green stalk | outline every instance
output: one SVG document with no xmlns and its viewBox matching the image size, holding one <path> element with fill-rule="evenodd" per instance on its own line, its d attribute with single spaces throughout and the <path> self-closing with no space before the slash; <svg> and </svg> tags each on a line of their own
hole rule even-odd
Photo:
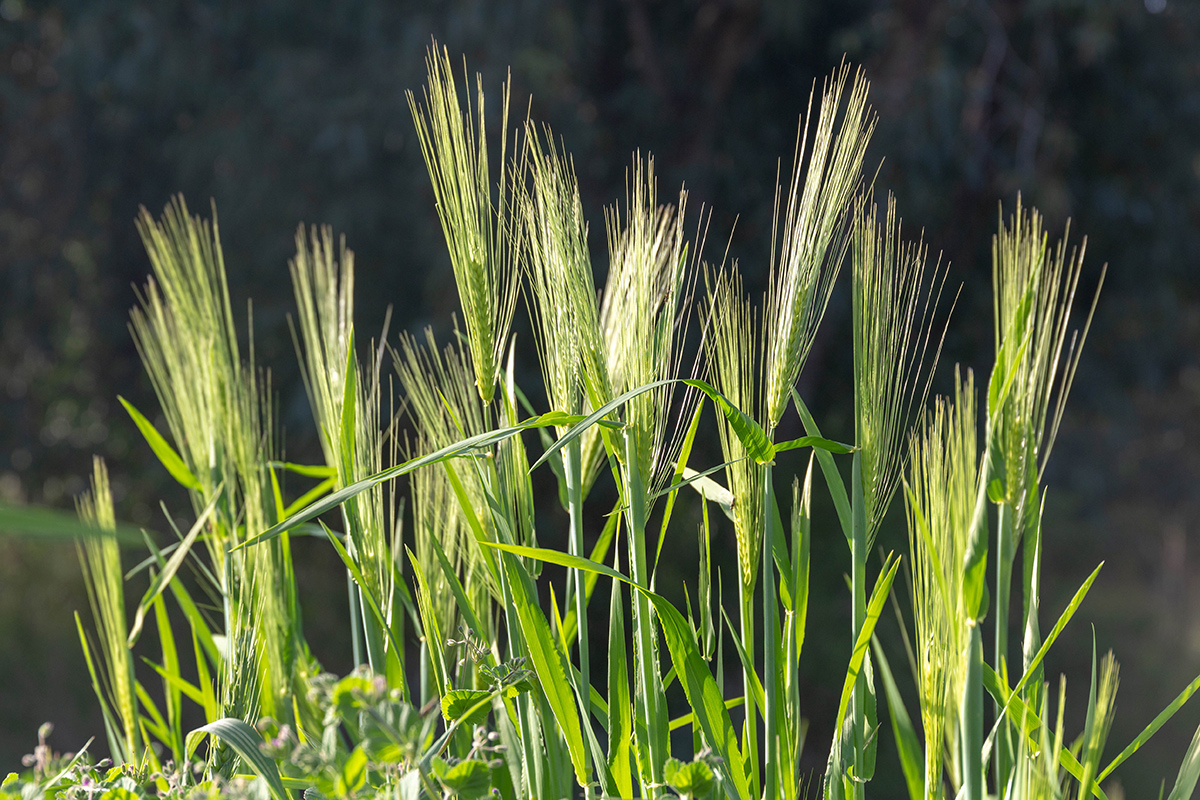
<svg viewBox="0 0 1200 800">
<path fill-rule="evenodd" d="M 651 783 L 648 794 L 652 798 L 662 797 L 663 768 L 668 754 L 662 751 L 666 743 L 665 710 L 654 655 L 654 632 L 650 603 L 644 593 L 635 591 L 632 598 L 635 632 L 638 644 L 636 660 L 644 696 L 641 706 L 644 710 Z M 625 465 L 625 496 L 629 526 L 630 569 L 633 583 L 649 589 L 645 536 L 646 516 L 646 493 L 640 470 L 635 433 L 627 429 L 624 435 Z"/>
<path fill-rule="evenodd" d="M 983 781 L 982 752 L 983 740 L 983 695 L 982 678 L 983 648 L 979 623 L 973 620 L 969 622 L 970 637 L 968 645 L 966 678 L 964 684 L 963 695 L 960 701 L 960 759 L 962 771 L 962 795 L 965 800 L 985 800 Z"/>
<path fill-rule="evenodd" d="M 582 514 L 582 446 L 578 436 L 567 445 L 563 465 L 568 501 L 570 532 L 570 554 L 586 559 L 588 555 L 584 550 Z M 585 702 L 582 709 L 584 725 L 591 726 L 590 703 L 590 661 L 585 583 L 585 572 L 581 569 L 573 569 L 577 641 L 579 657 L 580 679 L 579 692 Z M 593 790 L 590 784 L 585 787 L 585 798 L 591 799 Z"/>
<path fill-rule="evenodd" d="M 777 674 L 776 670 L 778 642 L 775 635 L 777 608 L 773 558 L 774 538 L 773 511 L 774 507 L 773 484 L 773 464 L 766 464 L 763 468 L 763 519 L 764 541 L 762 549 L 764 671 L 764 730 L 765 768 L 763 774 L 766 800 L 777 800 L 779 792 L 779 781 L 776 772 L 779 766 Z"/>
<path fill-rule="evenodd" d="M 745 718 L 743 747 L 746 757 L 750 764 L 757 765 L 758 760 L 757 726 L 755 697 L 752 689 L 754 677 L 751 665 L 743 664 L 743 677 Z M 752 657 L 755 652 L 754 641 L 754 626 L 753 607 L 754 585 L 740 582 L 740 628 L 743 650 Z M 751 787 L 755 796 L 760 796 L 760 778 L 757 768 L 751 771 Z"/>
<path fill-rule="evenodd" d="M 361 611 L 358 594 L 357 587 L 349 570 L 347 570 L 346 575 L 349 609 L 351 621 L 352 653 L 355 668 L 363 663 Z"/>
<path fill-rule="evenodd" d="M 1014 525 L 1015 511 L 1009 502 L 1003 502 L 998 507 L 998 529 L 996 569 L 996 607 L 994 665 L 996 672 L 1006 679 L 1005 671 L 1008 660 L 1008 629 L 1012 574 L 1016 551 Z M 996 755 L 994 760 L 996 787 L 1006 786 L 1013 765 L 1011 731 L 1008 723 L 1002 723 L 997 734 Z M 1000 718 L 1003 712 L 1000 703 L 994 703 L 996 718 Z"/>
<path fill-rule="evenodd" d="M 852 647 L 865 623 L 867 606 L 866 595 L 867 527 L 863 489 L 860 451 L 855 451 L 852 463 L 852 532 L 851 549 L 852 571 L 851 575 L 853 602 L 852 617 Z M 865 668 L 858 673 L 852 697 L 853 707 L 854 764 L 855 778 L 861 778 L 866 762 L 865 754 L 866 698 L 867 689 Z M 854 796 L 860 800 L 864 797 L 865 785 L 860 779 L 854 782 Z"/>
</svg>

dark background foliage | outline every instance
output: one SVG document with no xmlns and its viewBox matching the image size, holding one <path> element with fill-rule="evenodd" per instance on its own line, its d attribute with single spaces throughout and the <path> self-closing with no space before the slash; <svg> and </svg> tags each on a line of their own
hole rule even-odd
<svg viewBox="0 0 1200 800">
<path fill-rule="evenodd" d="M 1133 736 L 1200 668 L 1200 604 L 1188 545 L 1200 525 L 1200 182 L 1200 5 L 1179 0 L 673 0 L 521 0 L 506 3 L 267 0 L 253 3 L 105 0 L 1 1 L 0 6 L 0 500 L 70 507 L 96 452 L 110 459 L 121 517 L 164 530 L 159 498 L 174 510 L 185 506 L 114 400 L 119 392 L 145 410 L 155 407 L 124 322 L 149 267 L 131 222 L 141 203 L 156 213 L 177 190 L 201 213 L 215 200 L 236 304 L 252 298 L 258 360 L 272 368 L 291 457 L 312 457 L 316 448 L 285 320 L 292 304 L 285 268 L 299 221 L 328 223 L 347 237 L 359 263 L 359 330 L 378 331 L 389 304 L 400 328 L 446 331 L 457 301 L 403 91 L 422 84 L 424 50 L 432 35 L 482 73 L 494 105 L 510 64 L 518 113 L 532 94 L 532 115 L 551 124 L 575 156 L 598 264 L 603 266 L 602 207 L 624 196 L 625 169 L 634 148 L 654 152 L 663 193 L 686 181 L 691 208 L 712 207 L 708 257 L 719 261 L 727 239 L 755 292 L 764 287 L 777 159 L 787 164 L 811 89 L 845 57 L 867 69 L 880 122 L 868 161 L 879 189 L 895 191 L 908 230 L 952 262 L 952 282 L 963 284 L 938 384 L 945 387 L 953 361 L 986 366 L 991 358 L 990 242 L 1001 208 L 1011 214 L 1018 194 L 1044 212 L 1054 236 L 1070 221 L 1073 242 L 1088 236 L 1084 294 L 1090 296 L 1105 262 L 1109 276 L 1049 474 L 1044 625 L 1100 559 L 1108 562 L 1079 619 L 1093 621 L 1098 649 L 1114 648 L 1123 666 L 1112 752 Z M 71 619 L 86 604 L 73 549 L 0 539 L 0 772 L 17 767 L 44 719 L 57 722 L 56 747 L 71 750 L 102 730 Z M 808 670 L 813 742 L 827 740 L 837 672 L 847 650 L 843 545 L 832 534 L 819 541 L 815 568 L 829 596 L 815 605 Z M 848 432 L 848 297 L 838 293 L 802 386 L 832 434 Z M 349 669 L 340 577 L 326 552 L 314 546 L 300 554 L 309 635 L 327 668 Z M 1200 712 L 1190 707 L 1119 774 L 1129 797 L 1149 797 L 1176 768 Z M 1068 673 L 1075 714 L 1083 714 L 1091 644 L 1089 627 L 1081 620 L 1052 656 L 1047 674 Z M 882 546 L 906 550 L 902 528 L 882 533 Z M 888 730 L 881 753 L 893 761 Z"/>
</svg>

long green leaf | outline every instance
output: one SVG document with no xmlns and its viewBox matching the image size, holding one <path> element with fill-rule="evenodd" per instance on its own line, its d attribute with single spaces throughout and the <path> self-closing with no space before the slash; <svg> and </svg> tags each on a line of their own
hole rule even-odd
<svg viewBox="0 0 1200 800">
<path fill-rule="evenodd" d="M 818 436 L 804 436 L 799 438 L 775 444 L 774 448 L 776 452 L 780 452 L 809 447 L 837 454 L 848 454 L 854 452 L 854 446 L 834 441 Z"/>
<path fill-rule="evenodd" d="M 227 744 L 265 780 L 273 800 L 290 800 L 274 761 L 263 753 L 260 747 L 262 740 L 258 733 L 244 721 L 233 718 L 224 718 L 200 727 L 188 734 L 186 748 L 188 753 L 192 753 L 205 733 L 219 738 Z"/>
<path fill-rule="evenodd" d="M 923 749 L 894 678 L 884 651 L 877 637 L 872 637 L 872 648 L 884 685 L 897 750 L 909 795 L 911 800 L 923 800 Z"/>
<path fill-rule="evenodd" d="M 235 550 L 269 541 L 287 531 L 339 506 L 346 501 L 379 484 L 406 474 L 422 467 L 441 462 L 505 440 L 526 430 L 544 427 L 572 425 L 581 421 L 580 415 L 570 415 L 563 412 L 549 412 L 538 417 L 525 420 L 513 426 L 505 427 L 464 439 L 433 452 L 396 465 L 347 486 L 331 494 L 266 530 L 237 545 Z"/>
<path fill-rule="evenodd" d="M 127 646 L 132 649 L 139 637 L 144 623 L 145 615 L 153 603 L 161 594 L 168 584 L 172 582 L 188 553 L 213 512 L 222 494 L 217 490 L 209 503 L 163 567 L 161 572 L 154 578 L 138 605 L 135 615 L 134 623 L 127 638 Z"/>
<path fill-rule="evenodd" d="M 885 571 L 876 582 L 868 605 L 866 617 L 855 644 L 847 670 L 839 705 L 835 732 L 841 732 L 854 685 L 861 670 L 872 635 L 899 565 L 901 559 L 897 558 L 889 566 L 888 561 L 884 563 Z"/>
<path fill-rule="evenodd" d="M 118 399 L 129 415 L 159 460 L 176 481 L 188 489 L 199 490 L 202 486 L 176 451 L 172 448 L 152 424 L 130 403 L 118 394 Z"/>
<path fill-rule="evenodd" d="M 1182 763 L 1175 783 L 1167 800 L 1190 800 L 1200 776 L 1200 728 L 1198 728 L 1189 746 Z"/>
<path fill-rule="evenodd" d="M 814 451 L 836 509 L 841 526 L 848 544 L 852 537 L 852 513 L 849 496 L 843 479 L 829 451 L 818 448 Z M 791 392 L 793 401 L 807 433 L 820 437 L 821 433 L 808 409 L 794 387 Z"/>
<path fill-rule="evenodd" d="M 709 744 L 726 765 L 741 764 L 733 726 L 716 683 L 706 662 L 700 654 L 691 627 L 677 609 L 663 597 L 634 583 L 616 570 L 590 560 L 553 550 L 485 542 L 484 545 L 517 555 L 571 568 L 596 572 L 634 587 L 649 599 L 658 615 L 673 663 L 693 712 Z M 735 797 L 749 798 L 750 792 L 745 776 L 735 769 L 730 768 L 721 770 Z"/>
<path fill-rule="evenodd" d="M 0 533 L 39 539 L 67 541 L 86 536 L 112 537 L 127 543 L 141 542 L 141 532 L 136 528 L 120 525 L 114 530 L 94 527 L 82 521 L 76 513 L 32 506 L 17 506 L 0 503 Z"/>
<path fill-rule="evenodd" d="M 1161 712 L 1154 719 L 1096 778 L 1099 783 L 1122 763 L 1136 752 L 1148 740 L 1200 689 L 1200 676 L 1198 676 Z"/>
<path fill-rule="evenodd" d="M 567 677 L 566 656 L 556 643 L 545 616 L 538 604 L 536 591 L 527 572 L 517 559 L 509 557 L 503 559 L 513 601 L 532 663 L 543 692 L 566 741 L 577 781 L 582 787 L 588 784 L 585 747 L 574 695 Z"/>
<path fill-rule="evenodd" d="M 1031 709 L 1019 695 L 1011 694 L 991 667 L 983 663 L 981 678 L 983 688 L 987 691 L 1006 712 L 1008 716 L 1027 739 L 1033 752 L 1039 752 L 1043 748 L 1038 735 L 1042 728 L 1042 722 L 1036 712 Z M 1058 753 L 1058 763 L 1073 777 L 1083 785 L 1085 781 L 1084 767 L 1072 752 L 1063 747 Z M 1101 800 L 1107 800 L 1107 796 L 1100 787 L 1098 779 L 1090 780 L 1090 794 Z"/>
</svg>

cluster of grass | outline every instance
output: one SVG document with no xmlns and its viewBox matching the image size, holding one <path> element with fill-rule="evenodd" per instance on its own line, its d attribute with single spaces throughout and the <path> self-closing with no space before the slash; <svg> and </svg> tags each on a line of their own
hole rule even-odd
<svg viewBox="0 0 1200 800">
<path fill-rule="evenodd" d="M 574 166 L 551 131 L 527 121 L 510 131 L 506 90 L 499 164 L 489 157 L 482 87 L 464 104 L 450 59 L 434 46 L 425 93 L 409 98 L 462 301 L 464 331 L 444 348 L 429 335 L 356 346 L 353 254 L 326 229 L 300 230 L 290 268 L 297 308 L 293 333 L 325 463 L 305 466 L 280 461 L 268 378 L 238 341 L 216 221 L 192 216 L 181 199 L 138 225 L 153 266 L 131 327 L 160 404 L 168 435 L 124 403 L 151 448 L 189 495 L 195 523 L 167 548 L 142 533 L 147 555 L 131 569 L 123 560 L 105 464 L 97 459 L 91 489 L 79 502 L 79 550 L 95 623 L 79 633 L 115 763 L 54 756 L 43 739 L 26 775 L 5 778 L 0 800 L 64 796 L 127 800 L 148 795 L 336 798 L 379 797 L 865 798 L 882 739 L 896 748 L 910 798 L 1104 798 L 1103 781 L 1200 688 L 1199 678 L 1117 757 L 1103 761 L 1119 674 L 1111 654 L 1092 670 L 1085 729 L 1073 738 L 1064 731 L 1065 683 L 1055 695 L 1044 675 L 1045 656 L 1094 583 L 1098 567 L 1043 637 L 1039 596 L 1044 471 L 1083 343 L 1069 324 L 1084 254 L 1047 238 L 1037 213 L 1019 207 L 994 240 L 995 357 L 980 405 L 972 372 L 956 370 L 953 397 L 928 398 L 947 309 L 946 268 L 905 236 L 892 197 L 878 204 L 862 170 L 874 122 L 863 77 L 840 68 L 808 105 L 788 178 L 778 188 L 768 290 L 760 307 L 746 296 L 737 266 L 703 261 L 705 224 L 688 225 L 685 191 L 661 204 L 652 158 L 634 157 L 625 202 L 605 211 L 609 277 L 597 293 Z M 830 493 L 848 550 L 850 663 L 831 679 L 843 686 L 824 776 L 800 773 L 808 726 L 800 690 L 808 606 L 814 478 Z M 854 443 L 825 439 L 795 388 L 844 261 L 853 287 Z M 345 566 L 356 672 L 342 680 L 323 673 L 304 640 L 290 542 L 299 535 L 321 537 Z M 875 630 L 901 568 L 909 574 L 913 630 L 904 629 L 919 709 L 909 711 Z M 517 355 L 510 328 L 520 294 L 529 310 L 549 411 L 539 414 L 514 378 Z M 655 578 L 665 542 L 697 539 L 701 570 L 679 607 L 658 592 Z M 737 545 L 737 600 L 726 604 L 710 547 L 718 508 L 731 522 Z M 909 552 L 870 563 L 877 530 L 897 494 L 907 513 Z M 76 534 L 76 527 L 47 512 L 9 508 L 2 510 L 6 529 Z M 539 468 L 553 471 L 563 512 L 536 511 L 529 475 Z M 695 441 L 714 427 L 725 462 L 698 471 L 688 465 Z M 1189 750 L 1170 799 L 1189 798 L 1200 774 L 1200 739 Z M 680 531 L 673 512 L 681 493 L 700 500 L 699 531 Z M 619 499 L 612 509 L 588 501 L 594 484 L 612 479 Z M 150 585 L 130 614 L 123 583 L 145 572 Z M 795 412 L 807 435 L 779 442 L 778 424 Z M 776 470 L 798 466 L 789 495 L 778 496 Z M 157 687 L 137 679 L 135 651 L 162 681 Z M 583 534 L 589 513 L 605 520 L 590 550 Z M 992 658 L 986 659 L 981 623 L 994 614 Z M 137 647 L 146 626 L 157 630 L 158 651 Z M 690 356 L 685 333 L 694 319 L 702 345 Z M 1013 581 L 1020 585 L 1019 621 L 1009 621 Z M 184 717 L 200 712 L 206 724 L 188 731 Z M 565 568 L 565 586 L 543 578 Z"/>
</svg>

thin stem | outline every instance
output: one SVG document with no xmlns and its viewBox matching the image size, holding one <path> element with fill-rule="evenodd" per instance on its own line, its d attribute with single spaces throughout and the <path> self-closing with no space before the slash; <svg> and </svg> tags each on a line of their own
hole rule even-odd
<svg viewBox="0 0 1200 800">
<path fill-rule="evenodd" d="M 969 640 L 967 646 L 966 675 L 960 707 L 960 759 L 962 770 L 962 787 L 964 800 L 985 800 L 983 781 L 982 752 L 983 740 L 983 703 L 982 674 L 983 652 L 981 631 L 978 623 L 973 620 L 969 622 Z"/>
<path fill-rule="evenodd" d="M 357 593 L 357 587 L 349 570 L 346 570 L 346 576 L 349 608 L 351 620 L 352 652 L 355 668 L 363 663 L 362 640 L 362 630 L 359 600 Z"/>
<path fill-rule="evenodd" d="M 866 618 L 866 588 L 867 528 L 860 453 L 855 451 L 852 463 L 852 537 L 851 544 L 853 609 L 852 616 L 852 646 L 856 642 Z M 855 771 L 856 778 L 861 778 L 865 765 L 866 696 L 867 690 L 865 667 L 858 674 L 852 696 L 854 720 L 853 724 Z M 855 797 L 860 800 L 864 795 L 864 783 L 860 780 L 855 780 Z"/>
<path fill-rule="evenodd" d="M 656 730 L 662 727 L 664 710 L 660 697 L 657 666 L 654 662 L 653 620 L 649 601 L 643 593 L 634 591 L 633 596 L 634 623 L 638 644 L 636 659 L 642 686 L 649 765 L 652 785 L 649 789 L 650 798 L 662 797 L 662 774 L 667 755 L 662 753 Z M 646 511 L 645 504 L 646 494 L 640 471 L 635 435 L 627 430 L 624 435 L 625 463 L 625 496 L 629 526 L 630 569 L 633 582 L 645 588 L 649 588 L 645 539 Z"/>
<path fill-rule="evenodd" d="M 1015 557 L 1014 510 L 1009 502 L 999 504 L 998 517 L 998 531 L 996 569 L 996 607 L 994 663 L 995 669 L 1003 677 L 1008 658 L 1008 628 L 1012 573 Z M 1001 724 L 998 733 L 995 763 L 995 778 L 997 787 L 1006 785 L 1012 766 L 1012 745 L 1008 724 Z M 995 703 L 995 713 L 998 720 L 1003 712 L 999 703 Z"/>
<path fill-rule="evenodd" d="M 571 554 L 583 558 L 588 557 L 584 551 L 582 513 L 582 455 L 580 438 L 575 438 L 566 446 L 564 462 L 564 476 L 567 492 L 570 529 L 570 540 L 569 545 Z M 580 673 L 580 697 L 584 698 L 583 713 L 583 724 L 591 726 L 590 703 L 590 662 L 587 609 L 585 586 L 585 571 L 576 568 L 573 572 L 577 639 Z M 585 798 L 590 799 L 594 793 L 590 783 L 585 788 Z"/>
<path fill-rule="evenodd" d="M 745 718 L 743 747 L 750 763 L 757 765 L 758 759 L 757 715 L 755 697 L 752 688 L 754 679 L 752 663 L 743 665 L 743 677 Z M 756 652 L 754 644 L 754 619 L 753 612 L 754 586 L 740 581 L 740 632 L 744 652 L 751 656 Z M 751 773 L 751 789 L 755 796 L 760 796 L 759 783 L 760 778 L 757 769 Z"/>
<path fill-rule="evenodd" d="M 764 697 L 765 797 L 769 800 L 775 800 L 779 793 L 779 782 L 776 776 L 779 761 L 777 677 L 776 667 L 778 642 L 775 635 L 777 610 L 773 560 L 774 530 L 772 511 L 774 507 L 773 484 L 773 464 L 766 464 L 763 469 L 763 520 L 764 540 L 762 550 L 763 616 L 764 661 Z"/>
</svg>

